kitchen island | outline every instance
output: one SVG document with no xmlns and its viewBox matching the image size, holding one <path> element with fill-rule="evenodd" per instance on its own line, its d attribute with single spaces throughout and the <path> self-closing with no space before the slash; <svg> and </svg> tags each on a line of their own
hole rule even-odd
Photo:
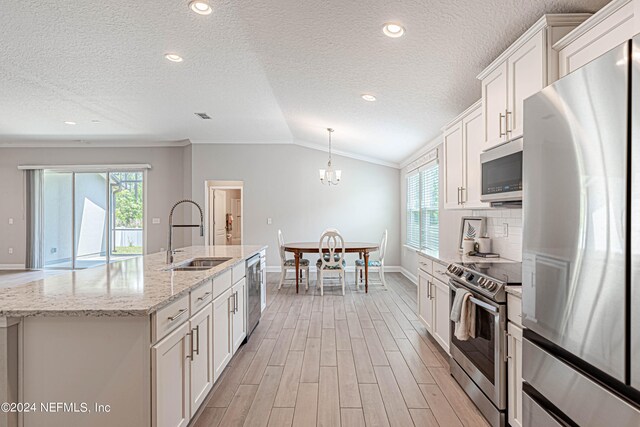
<svg viewBox="0 0 640 427">
<path fill-rule="evenodd" d="M 13 402 L 15 411 L 0 414 L 0 426 L 14 426 L 21 418 L 23 426 L 186 426 L 205 399 L 218 377 L 246 336 L 247 322 L 245 260 L 257 254 L 264 254 L 266 246 L 194 246 L 177 251 L 173 266 L 165 265 L 165 253 L 158 253 L 85 270 L 64 273 L 0 291 L 0 402 Z M 195 258 L 218 258 L 220 265 L 197 271 L 172 271 L 169 267 L 182 265 Z"/>
</svg>

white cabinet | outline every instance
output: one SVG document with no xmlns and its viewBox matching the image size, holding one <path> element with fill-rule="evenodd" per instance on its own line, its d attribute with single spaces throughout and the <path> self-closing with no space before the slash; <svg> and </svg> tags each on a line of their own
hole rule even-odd
<svg viewBox="0 0 640 427">
<path fill-rule="evenodd" d="M 190 389 L 190 367 L 191 343 L 190 324 L 187 322 L 178 328 L 157 344 L 152 347 L 152 370 L 154 374 L 152 378 L 152 396 L 153 402 L 152 425 L 156 427 L 175 427 L 186 426 L 189 422 L 191 414 L 189 393 Z"/>
<path fill-rule="evenodd" d="M 214 380 L 213 375 L 213 347 L 212 343 L 213 335 L 212 327 L 213 323 L 213 314 L 212 305 L 210 302 L 206 307 L 201 310 L 191 318 L 190 323 L 193 346 L 190 370 L 190 396 L 191 414 L 195 414 L 196 412 L 207 396 L 213 385 Z"/>
<path fill-rule="evenodd" d="M 507 63 L 501 63 L 482 80 L 482 99 L 484 122 L 484 140 L 482 146 L 483 151 L 489 149 L 504 142 L 506 137 L 505 122 L 505 118 L 507 110 Z"/>
<path fill-rule="evenodd" d="M 482 134 L 484 126 L 481 102 L 477 102 L 460 115 L 444 129 L 443 135 L 444 167 L 444 209 L 476 209 L 489 207 L 489 205 L 480 202 L 481 190 L 481 175 L 480 154 L 483 148 L 483 138 Z"/>
<path fill-rule="evenodd" d="M 419 268 L 418 273 L 418 304 L 419 316 L 426 328 L 428 332 L 433 333 L 433 303 L 431 297 L 431 276 Z"/>
<path fill-rule="evenodd" d="M 433 294 L 434 309 L 433 332 L 432 334 L 434 337 L 447 353 L 449 353 L 450 331 L 450 311 L 449 306 L 450 298 L 450 294 L 448 285 L 433 277 L 431 291 Z"/>
<path fill-rule="evenodd" d="M 418 310 L 419 318 L 425 326 L 427 330 L 436 340 L 447 353 L 449 353 L 450 333 L 449 307 L 450 303 L 449 286 L 421 268 L 418 268 Z M 440 264 L 434 263 L 434 268 Z"/>
<path fill-rule="evenodd" d="M 247 330 L 246 307 L 246 282 L 245 278 L 243 278 L 232 287 L 232 299 L 234 307 L 233 308 L 231 325 L 232 333 L 232 344 L 233 353 L 235 353 L 245 339 Z"/>
<path fill-rule="evenodd" d="M 552 47 L 559 52 L 559 73 L 561 77 L 579 68 L 629 39 L 640 31 L 640 0 L 613 0 L 586 21 L 560 40 Z"/>
<path fill-rule="evenodd" d="M 218 379 L 232 357 L 231 324 L 230 325 L 232 306 L 232 290 L 229 288 L 213 300 L 213 362 L 214 382 Z"/>
<path fill-rule="evenodd" d="M 523 104 L 525 99 L 558 79 L 558 52 L 551 46 L 588 18 L 591 14 L 554 14 L 543 16 L 483 71 L 477 76 L 482 82 L 482 99 L 484 120 L 484 133 L 483 150 L 488 150 L 500 144 L 519 137 L 523 135 Z"/>
<path fill-rule="evenodd" d="M 513 427 L 522 427 L 522 329 L 511 322 L 508 322 L 508 361 L 507 365 L 508 369 L 508 422 Z"/>
<path fill-rule="evenodd" d="M 505 127 L 508 139 L 514 139 L 523 136 L 523 114 L 524 100 L 543 89 L 547 84 L 545 68 L 545 47 L 544 43 L 545 37 L 545 31 L 540 31 L 516 50 L 506 61 L 508 82 L 507 87 L 508 99 L 505 117 Z"/>
<path fill-rule="evenodd" d="M 444 176 L 445 181 L 444 202 L 444 207 L 448 209 L 455 208 L 460 208 L 462 204 L 461 193 L 464 183 L 463 145 L 462 122 L 458 122 L 445 130 L 443 136 L 443 147 L 445 163 Z"/>
</svg>

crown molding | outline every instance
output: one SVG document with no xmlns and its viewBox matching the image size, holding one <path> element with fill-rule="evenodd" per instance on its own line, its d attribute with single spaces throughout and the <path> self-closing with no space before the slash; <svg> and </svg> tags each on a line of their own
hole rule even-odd
<svg viewBox="0 0 640 427">
<path fill-rule="evenodd" d="M 593 15 L 590 13 L 570 13 L 566 14 L 548 14 L 544 15 L 526 31 L 481 72 L 477 75 L 477 79 L 481 80 L 491 73 L 509 57 L 513 54 L 536 34 L 540 31 L 547 27 L 568 26 L 578 26 Z"/>
<path fill-rule="evenodd" d="M 552 46 L 554 50 L 559 51 L 576 40 L 622 8 L 634 0 L 613 0 L 598 11 L 565 36 L 559 40 Z"/>
<path fill-rule="evenodd" d="M 442 143 L 442 134 L 438 134 L 435 138 L 432 139 L 428 142 L 422 148 L 415 152 L 399 164 L 400 168 L 402 169 L 406 168 L 414 163 L 424 156 L 428 156 L 435 148 Z"/>
<path fill-rule="evenodd" d="M 91 141 L 85 140 L 50 140 L 46 141 L 42 140 L 27 140 L 5 141 L 0 141 L 0 148 L 80 148 L 84 147 L 89 148 L 134 148 L 157 147 L 183 147 L 192 144 L 188 139 L 175 141 L 164 141 L 106 140 L 95 140 Z"/>
<path fill-rule="evenodd" d="M 462 120 L 469 115 L 474 112 L 479 108 L 481 107 L 482 103 L 482 99 L 480 99 L 470 106 L 457 116 L 446 124 L 446 125 L 441 128 L 443 132 L 454 124 Z"/>
</svg>

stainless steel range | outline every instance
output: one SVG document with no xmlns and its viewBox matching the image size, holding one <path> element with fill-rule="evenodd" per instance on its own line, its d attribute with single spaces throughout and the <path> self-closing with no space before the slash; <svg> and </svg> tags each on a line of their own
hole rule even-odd
<svg viewBox="0 0 640 427">
<path fill-rule="evenodd" d="M 507 394 L 507 338 L 506 285 L 521 285 L 522 263 L 505 263 L 450 264 L 447 269 L 450 291 L 450 300 L 452 305 L 457 289 L 461 287 L 472 294 L 469 300 L 475 307 L 475 337 L 462 341 L 456 338 L 454 332 L 455 323 L 451 322 L 451 350 L 450 369 L 453 376 L 492 425 L 502 427 L 506 425 Z"/>
</svg>

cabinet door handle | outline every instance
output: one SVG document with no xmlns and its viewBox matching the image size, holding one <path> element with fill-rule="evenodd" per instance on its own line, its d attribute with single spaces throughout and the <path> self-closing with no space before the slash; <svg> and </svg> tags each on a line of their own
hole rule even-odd
<svg viewBox="0 0 640 427">
<path fill-rule="evenodd" d="M 180 309 L 177 314 L 168 317 L 168 320 L 171 322 L 175 320 L 185 314 L 188 310 L 186 309 Z"/>
<path fill-rule="evenodd" d="M 190 332 L 186 334 L 188 335 L 190 339 L 189 352 L 186 357 L 186 358 L 191 360 L 192 362 L 193 360 L 193 333 L 191 330 Z"/>
<path fill-rule="evenodd" d="M 200 339 L 199 332 L 199 325 L 197 325 L 196 328 L 193 329 L 192 332 L 195 331 L 197 337 L 192 340 L 195 341 L 196 345 L 195 352 L 196 355 L 199 355 L 199 337 Z M 193 355 L 193 350 L 192 353 Z"/>
<path fill-rule="evenodd" d="M 233 294 L 229 297 L 234 299 L 233 304 L 231 307 L 230 312 L 233 313 L 234 313 L 235 307 L 235 294 Z"/>
<path fill-rule="evenodd" d="M 206 298 L 211 294 L 211 292 L 207 292 L 205 293 L 201 296 L 197 298 L 198 301 L 202 301 Z"/>
<path fill-rule="evenodd" d="M 465 187 L 460 187 L 460 197 L 461 203 L 459 204 L 464 204 L 466 201 L 465 193 L 466 189 Z"/>
<path fill-rule="evenodd" d="M 508 361 L 511 357 L 508 350 L 509 346 L 509 339 L 510 335 L 506 330 L 504 333 L 504 352 L 505 356 L 504 358 L 504 362 L 508 362 Z"/>
<path fill-rule="evenodd" d="M 502 125 L 502 119 L 505 118 L 505 125 L 506 123 L 506 114 L 504 115 L 501 113 L 499 113 L 499 137 L 506 136 L 506 132 L 503 132 Z"/>
<path fill-rule="evenodd" d="M 507 110 L 505 110 L 505 135 L 512 132 L 512 128 L 509 125 L 509 116 L 512 116 L 512 112 Z"/>
<path fill-rule="evenodd" d="M 433 300 L 434 298 L 431 286 L 435 285 L 434 284 L 433 282 L 429 282 L 430 284 L 430 290 L 429 295 L 430 293 L 430 299 Z"/>
<path fill-rule="evenodd" d="M 431 282 L 429 281 L 427 281 L 427 297 L 430 301 L 431 299 Z"/>
<path fill-rule="evenodd" d="M 236 291 L 236 295 L 234 299 L 235 307 L 235 309 L 236 313 L 237 313 L 239 309 L 238 306 L 238 291 Z"/>
</svg>

